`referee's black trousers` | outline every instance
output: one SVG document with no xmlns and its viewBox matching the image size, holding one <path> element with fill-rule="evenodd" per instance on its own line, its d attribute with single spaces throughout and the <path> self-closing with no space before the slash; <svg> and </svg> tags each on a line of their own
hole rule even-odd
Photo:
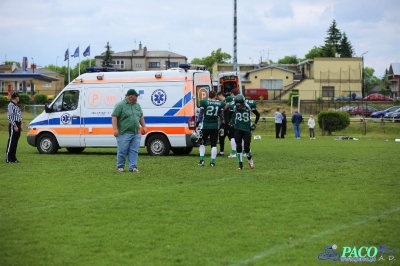
<svg viewBox="0 0 400 266">
<path fill-rule="evenodd" d="M 9 129 L 9 136 L 6 153 L 6 162 L 14 162 L 17 160 L 16 155 L 17 147 L 21 132 L 21 124 L 17 122 L 18 132 L 15 131 L 13 126 L 12 126 L 10 122 L 8 129 Z"/>
</svg>

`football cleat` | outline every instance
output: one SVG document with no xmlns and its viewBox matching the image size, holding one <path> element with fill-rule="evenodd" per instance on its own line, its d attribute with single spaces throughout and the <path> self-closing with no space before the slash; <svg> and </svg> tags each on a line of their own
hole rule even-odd
<svg viewBox="0 0 400 266">
<path fill-rule="evenodd" d="M 204 160 L 200 160 L 200 163 L 199 161 L 198 166 L 204 166 L 205 164 L 204 165 Z"/>
<path fill-rule="evenodd" d="M 237 157 L 236 154 L 231 154 L 227 157 L 230 158 L 236 158 Z"/>
<path fill-rule="evenodd" d="M 240 171 L 243 169 L 239 167 L 235 170 Z"/>
<path fill-rule="evenodd" d="M 210 163 L 210 167 L 215 167 L 215 163 Z"/>
<path fill-rule="evenodd" d="M 252 159 L 250 159 L 248 163 L 251 170 L 252 169 L 254 168 L 254 164 Z"/>
</svg>

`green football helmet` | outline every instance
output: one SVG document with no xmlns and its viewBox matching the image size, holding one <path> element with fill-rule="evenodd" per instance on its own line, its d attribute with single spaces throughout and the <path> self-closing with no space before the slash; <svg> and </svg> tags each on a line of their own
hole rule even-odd
<svg viewBox="0 0 400 266">
<path fill-rule="evenodd" d="M 245 98 L 242 94 L 238 94 L 235 98 L 235 103 L 237 103 L 244 104 L 245 102 Z"/>
<path fill-rule="evenodd" d="M 194 144 L 196 145 L 201 144 L 202 140 L 202 133 L 201 129 L 195 129 L 190 137 L 190 141 Z"/>
</svg>

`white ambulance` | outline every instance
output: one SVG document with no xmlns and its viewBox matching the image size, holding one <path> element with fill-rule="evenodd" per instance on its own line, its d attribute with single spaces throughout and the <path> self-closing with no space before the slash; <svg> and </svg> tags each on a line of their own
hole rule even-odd
<svg viewBox="0 0 400 266">
<path fill-rule="evenodd" d="M 130 89 L 134 89 L 139 93 L 138 102 L 142 108 L 148 132 L 142 138 L 140 147 L 146 147 L 149 155 L 168 155 L 171 150 L 175 154 L 188 154 L 194 149 L 190 137 L 194 128 L 200 99 L 207 99 L 209 92 L 212 88 L 210 73 L 204 70 L 190 70 L 190 65 L 181 65 L 179 69 L 154 71 L 120 72 L 95 72 L 82 74 L 65 87 L 46 109 L 30 123 L 27 138 L 28 143 L 38 149 L 39 153 L 46 154 L 54 154 L 62 147 L 73 153 L 80 153 L 87 147 L 116 147 L 116 139 L 113 135 L 111 120 L 111 115 L 115 104 L 124 99 L 126 92 Z"/>
</svg>

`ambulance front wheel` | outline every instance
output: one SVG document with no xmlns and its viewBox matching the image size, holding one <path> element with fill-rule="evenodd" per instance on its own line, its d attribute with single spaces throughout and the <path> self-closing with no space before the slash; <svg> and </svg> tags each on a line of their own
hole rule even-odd
<svg viewBox="0 0 400 266">
<path fill-rule="evenodd" d="M 58 150 L 58 145 L 57 141 L 53 135 L 51 134 L 42 134 L 38 139 L 37 144 L 37 148 L 40 154 L 55 154 Z"/>
<path fill-rule="evenodd" d="M 147 142 L 147 152 L 152 156 L 164 156 L 169 154 L 170 150 L 170 145 L 168 139 L 163 135 L 158 134 L 156 135 L 151 136 Z"/>
</svg>

